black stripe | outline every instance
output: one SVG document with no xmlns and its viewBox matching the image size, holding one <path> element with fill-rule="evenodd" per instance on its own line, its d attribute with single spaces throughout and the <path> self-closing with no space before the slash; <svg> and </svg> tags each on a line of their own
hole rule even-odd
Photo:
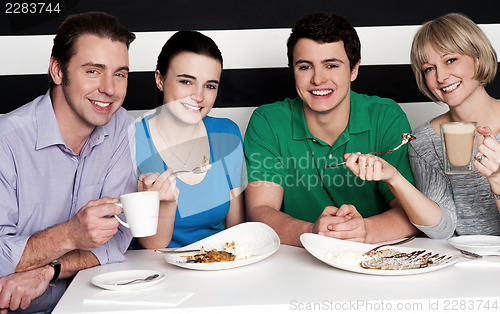
<svg viewBox="0 0 500 314">
<path fill-rule="evenodd" d="M 13 14 L 5 14 L 6 3 L 15 1 L 5 1 L 0 12 L 0 35 L 53 34 L 66 15 L 95 10 L 107 12 L 118 17 L 123 24 L 133 31 L 162 31 L 183 29 L 214 30 L 276 28 L 290 28 L 296 20 L 308 13 L 318 11 L 333 11 L 345 17 L 355 26 L 419 25 L 426 21 L 450 12 L 461 12 L 467 15 L 477 23 L 499 23 L 500 1 L 440 0 L 421 0 L 409 4 L 399 0 L 384 0 L 380 1 L 366 0 L 347 1 L 321 0 L 298 0 L 276 1 L 260 0 L 246 1 L 224 0 L 207 1 L 203 0 L 149 0 L 145 1 L 129 0 L 50 0 L 43 3 L 60 3 L 61 13 Z"/>
<path fill-rule="evenodd" d="M 47 75 L 24 75 L 22 76 L 0 76 L 0 90 L 2 91 L 3 99 L 1 102 L 0 114 L 4 114 L 13 110 L 43 94 L 47 91 L 48 85 Z"/>
<path fill-rule="evenodd" d="M 215 107 L 241 107 L 256 106 L 281 100 L 287 97 L 295 97 L 296 95 L 292 74 L 288 68 L 276 68 L 272 69 L 230 70 L 223 71 L 219 93 Z M 359 75 L 352 87 L 354 91 L 370 95 L 376 95 L 393 99 L 400 103 L 429 101 L 417 89 L 410 66 L 406 65 L 394 65 L 392 66 L 361 66 Z M 10 91 L 3 94 L 1 113 L 6 113 L 30 101 L 36 97 L 46 92 L 47 86 L 46 75 L 27 75 L 25 76 L 0 76 L 0 85 L 4 91 Z M 131 110 L 142 110 L 155 108 L 155 88 L 153 72 L 130 72 L 127 97 L 124 103 L 125 108 Z M 488 93 L 496 98 L 500 98 L 500 87 L 497 80 L 487 86 Z"/>
</svg>

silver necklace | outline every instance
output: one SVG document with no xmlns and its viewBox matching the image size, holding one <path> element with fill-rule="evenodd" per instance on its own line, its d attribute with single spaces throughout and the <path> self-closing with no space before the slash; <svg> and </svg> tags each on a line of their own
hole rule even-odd
<svg viewBox="0 0 500 314">
<path fill-rule="evenodd" d="M 183 168 L 187 168 L 187 163 L 189 160 L 196 144 L 198 138 L 196 135 L 198 135 L 199 123 L 197 126 L 195 137 L 195 139 L 190 151 L 186 159 L 184 160 L 183 160 L 177 156 L 167 143 L 162 134 L 157 122 L 158 118 L 155 121 L 155 125 L 158 132 L 167 149 L 171 152 L 174 157 L 182 163 Z"/>
</svg>

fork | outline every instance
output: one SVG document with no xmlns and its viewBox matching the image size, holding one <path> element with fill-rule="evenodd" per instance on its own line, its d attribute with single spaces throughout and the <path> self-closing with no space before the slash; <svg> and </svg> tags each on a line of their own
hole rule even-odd
<svg viewBox="0 0 500 314">
<path fill-rule="evenodd" d="M 203 169 L 199 166 L 191 170 L 178 170 L 172 173 L 172 175 L 182 173 L 187 173 L 200 174 L 204 173 L 208 171 L 208 169 Z"/>
<path fill-rule="evenodd" d="M 387 154 L 392 153 L 400 148 L 404 145 L 411 141 L 411 140 L 416 139 L 416 137 L 408 133 L 403 133 L 402 135 L 401 142 L 399 145 L 392 149 L 387 151 L 382 151 L 376 152 L 378 151 L 367 153 L 372 155 L 377 154 Z M 339 163 L 325 166 L 325 168 L 327 168 L 339 166 L 346 164 L 346 161 Z"/>
<path fill-rule="evenodd" d="M 364 255 L 370 255 L 371 253 L 376 251 L 382 247 L 387 246 L 389 246 L 401 244 L 408 242 L 414 239 L 416 237 L 414 236 L 410 236 L 412 237 L 408 237 L 403 240 L 392 243 L 383 244 L 371 249 L 363 254 Z"/>
<path fill-rule="evenodd" d="M 200 249 L 185 250 L 167 249 L 155 249 L 154 251 L 157 253 L 173 253 L 171 254 L 180 253 L 198 253 L 202 250 Z"/>
<path fill-rule="evenodd" d="M 178 174 L 181 173 L 189 173 L 198 174 L 202 174 L 211 169 L 207 167 L 205 167 L 205 169 L 200 166 L 199 166 L 197 167 L 196 167 L 191 170 L 178 170 L 173 172 L 172 175 Z M 142 173 L 139 169 L 139 167 L 137 167 L 138 175 L 139 175 Z"/>
<path fill-rule="evenodd" d="M 115 285 L 127 285 L 131 283 L 133 283 L 139 281 L 150 281 L 159 277 L 159 274 L 155 273 L 157 274 L 153 274 L 145 278 L 140 278 L 125 282 L 121 283 L 115 283 Z"/>
<path fill-rule="evenodd" d="M 500 254 L 489 254 L 481 255 L 476 253 L 463 250 L 460 250 L 461 253 L 467 257 L 474 258 L 484 258 L 490 256 L 500 256 Z"/>
</svg>

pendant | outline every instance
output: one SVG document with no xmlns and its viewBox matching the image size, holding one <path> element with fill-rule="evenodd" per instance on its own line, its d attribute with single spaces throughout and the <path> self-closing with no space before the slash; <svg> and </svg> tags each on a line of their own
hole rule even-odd
<svg viewBox="0 0 500 314">
<path fill-rule="evenodd" d="M 187 168 L 187 164 L 185 162 L 183 165 L 184 168 Z"/>
</svg>

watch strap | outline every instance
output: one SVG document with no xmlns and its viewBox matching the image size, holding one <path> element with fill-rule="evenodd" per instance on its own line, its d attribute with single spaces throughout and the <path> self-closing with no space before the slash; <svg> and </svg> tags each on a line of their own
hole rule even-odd
<svg viewBox="0 0 500 314">
<path fill-rule="evenodd" d="M 54 268 L 54 274 L 52 280 L 51 278 L 51 282 L 55 282 L 59 277 L 61 270 L 61 262 L 58 259 L 54 260 L 48 264 Z"/>
</svg>

